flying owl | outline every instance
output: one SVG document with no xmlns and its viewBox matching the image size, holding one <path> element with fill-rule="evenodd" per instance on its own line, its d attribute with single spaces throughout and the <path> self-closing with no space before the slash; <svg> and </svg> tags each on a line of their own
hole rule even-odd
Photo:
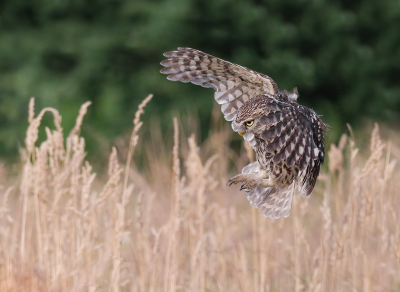
<svg viewBox="0 0 400 292">
<path fill-rule="evenodd" d="M 191 48 L 178 48 L 178 51 L 163 53 L 168 59 L 161 62 L 164 67 L 160 72 L 168 75 L 168 80 L 175 81 L 188 82 L 215 90 L 214 99 L 221 105 L 221 109 L 225 119 L 232 122 L 232 127 L 234 131 L 239 133 L 252 147 L 256 154 L 256 161 L 244 167 L 242 173 L 230 179 L 227 185 L 241 184 L 241 189 L 246 192 L 251 205 L 258 208 L 261 214 L 272 219 L 289 216 L 293 194 L 298 193 L 304 197 L 309 196 L 315 185 L 322 164 L 324 160 L 324 133 L 329 128 L 314 111 L 297 103 L 298 92 L 296 87 L 292 92 L 280 91 L 276 83 L 269 77 L 265 75 Z"/>
</svg>

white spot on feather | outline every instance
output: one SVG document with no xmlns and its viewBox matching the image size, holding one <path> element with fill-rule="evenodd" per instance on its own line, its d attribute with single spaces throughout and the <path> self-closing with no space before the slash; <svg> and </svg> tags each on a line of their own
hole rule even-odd
<svg viewBox="0 0 400 292">
<path fill-rule="evenodd" d="M 229 103 L 230 102 L 232 101 L 235 100 L 235 96 L 231 94 L 228 94 Z"/>
<path fill-rule="evenodd" d="M 249 141 L 253 139 L 254 139 L 254 134 L 249 132 L 243 135 L 244 140 Z"/>
<path fill-rule="evenodd" d="M 235 82 L 233 81 L 227 81 L 227 85 L 228 89 L 230 89 L 234 87 L 235 86 Z"/>
</svg>

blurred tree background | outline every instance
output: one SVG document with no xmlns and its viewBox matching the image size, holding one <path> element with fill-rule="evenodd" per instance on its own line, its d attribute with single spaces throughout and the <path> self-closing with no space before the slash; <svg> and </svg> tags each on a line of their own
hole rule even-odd
<svg viewBox="0 0 400 292">
<path fill-rule="evenodd" d="M 212 91 L 197 86 L 167 81 L 166 76 L 159 73 L 163 52 L 173 50 L 180 46 L 192 47 L 269 75 L 276 81 L 282 90 L 298 86 L 301 104 L 314 108 L 332 127 L 330 134 L 333 140 L 345 130 L 345 124 L 350 123 L 356 128 L 369 118 L 394 124 L 399 122 L 400 100 L 400 2 L 396 0 L 251 0 L 29 0 L 0 1 L 0 157 L 15 157 L 18 143 L 23 143 L 27 122 L 28 98 L 35 96 L 38 110 L 49 105 L 60 110 L 66 131 L 72 128 L 80 105 L 88 99 L 93 102 L 85 119 L 83 133 L 87 140 L 89 151 L 111 146 L 115 138 L 131 131 L 133 116 L 140 101 L 151 92 L 156 95 L 147 108 L 144 121 L 159 120 L 165 125 L 171 125 L 171 115 L 178 113 L 195 113 L 199 115 L 204 137 L 207 133 L 213 104 Z"/>
</svg>

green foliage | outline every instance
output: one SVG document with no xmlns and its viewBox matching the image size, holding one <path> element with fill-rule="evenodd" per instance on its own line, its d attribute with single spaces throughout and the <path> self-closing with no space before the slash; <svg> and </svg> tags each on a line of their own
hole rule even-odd
<svg viewBox="0 0 400 292">
<path fill-rule="evenodd" d="M 159 71 L 163 52 L 175 49 L 179 46 L 190 46 L 264 73 L 274 78 L 281 89 L 299 88 L 300 102 L 315 109 L 332 127 L 331 136 L 335 137 L 344 130 L 346 121 L 356 126 L 366 118 L 397 122 L 400 109 L 400 87 L 397 79 L 400 73 L 400 2 L 396 0 L 371 1 L 275 0 L 216 0 L 212 1 L 196 0 L 97 0 L 33 1 L 13 0 L 0 3 L 0 124 L 0 152 L 3 157 L 15 154 L 16 143 L 24 138 L 29 97 L 36 96 L 37 108 L 53 106 L 61 110 L 66 130 L 72 128 L 80 104 L 88 100 L 93 102 L 83 129 L 91 151 L 109 147 L 113 138 L 128 132 L 132 127 L 133 115 L 139 102 L 150 92 L 156 96 L 148 107 L 145 119 L 160 119 L 165 126 L 171 124 L 171 114 L 195 112 L 200 116 L 204 135 L 207 134 L 213 101 L 211 91 L 194 86 L 170 82 Z"/>
</svg>

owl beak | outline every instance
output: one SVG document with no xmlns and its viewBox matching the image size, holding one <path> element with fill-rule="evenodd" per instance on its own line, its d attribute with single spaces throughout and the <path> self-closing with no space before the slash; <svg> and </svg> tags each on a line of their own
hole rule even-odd
<svg viewBox="0 0 400 292">
<path fill-rule="evenodd" d="M 238 132 L 241 137 L 243 137 L 243 132 Z"/>
</svg>

